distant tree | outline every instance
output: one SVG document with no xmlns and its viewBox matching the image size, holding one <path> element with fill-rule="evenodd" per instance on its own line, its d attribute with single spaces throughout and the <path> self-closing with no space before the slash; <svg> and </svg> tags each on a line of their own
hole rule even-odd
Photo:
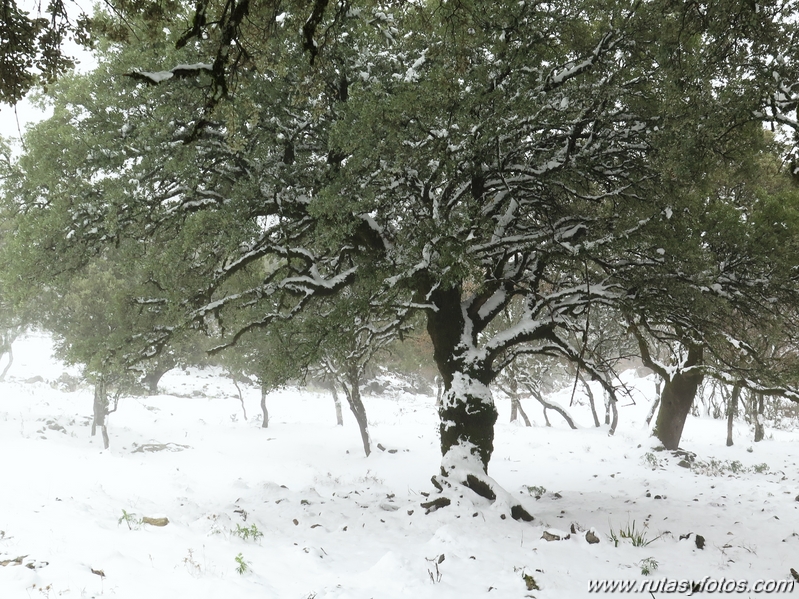
<svg viewBox="0 0 799 599">
<path fill-rule="evenodd" d="M 637 269 L 627 298 L 629 331 L 636 338 L 644 365 L 652 369 L 663 381 L 654 433 L 669 450 L 678 447 L 685 421 L 704 378 L 709 377 L 769 394 L 780 393 L 796 398 L 796 378 L 791 374 L 790 355 L 784 352 L 777 358 L 772 349 L 774 344 L 794 346 L 796 325 L 795 306 L 797 289 L 794 268 L 799 242 L 799 197 L 788 173 L 775 171 L 770 153 L 763 147 L 763 132 L 755 131 L 750 146 L 742 151 L 735 164 L 726 156 L 727 164 L 720 170 L 706 173 L 704 186 L 696 186 L 705 200 L 678 218 L 669 219 L 670 234 L 658 233 L 662 259 L 648 267 Z M 669 361 L 661 361 L 656 355 L 663 347 L 670 355 Z"/>
</svg>

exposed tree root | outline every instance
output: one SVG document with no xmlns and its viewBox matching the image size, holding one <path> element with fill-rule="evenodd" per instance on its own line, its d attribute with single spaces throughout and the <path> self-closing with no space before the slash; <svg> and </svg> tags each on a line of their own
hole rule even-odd
<svg viewBox="0 0 799 599">
<path fill-rule="evenodd" d="M 456 456 L 454 460 L 444 460 L 448 467 L 442 466 L 441 474 L 431 478 L 431 482 L 438 492 L 443 494 L 434 500 L 424 502 L 420 506 L 426 509 L 428 513 L 455 503 L 459 503 L 469 495 L 463 491 L 467 489 L 484 500 L 491 502 L 502 512 L 505 505 L 515 521 L 531 522 L 535 519 L 516 498 L 506 491 L 478 467 L 468 459 L 469 452 L 463 452 L 459 454 L 468 458 L 463 461 Z M 501 514 L 502 519 L 506 517 L 506 512 Z M 482 501 L 474 498 L 476 502 Z"/>
</svg>

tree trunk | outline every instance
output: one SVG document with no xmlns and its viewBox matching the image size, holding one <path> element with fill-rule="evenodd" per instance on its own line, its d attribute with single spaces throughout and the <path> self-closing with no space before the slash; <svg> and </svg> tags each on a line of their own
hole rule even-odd
<svg viewBox="0 0 799 599">
<path fill-rule="evenodd" d="M 8 354 L 8 362 L 0 375 L 0 381 L 4 381 L 7 374 L 14 360 L 13 349 L 13 343 L 19 335 L 21 331 L 21 327 L 13 327 L 5 330 L 0 337 L 0 357 L 5 354 Z"/>
<path fill-rule="evenodd" d="M 690 368 L 702 364 L 703 350 L 701 346 L 690 344 L 687 358 L 682 368 L 689 371 L 679 370 L 672 374 L 671 378 L 664 382 L 654 434 L 662 442 L 666 449 L 673 450 L 678 449 L 685 422 L 692 406 L 698 389 L 703 379 L 702 371 Z"/>
<path fill-rule="evenodd" d="M 8 362 L 0 375 L 0 381 L 4 381 L 8 371 L 13 363 L 14 359 L 12 344 L 7 344 L 9 345 L 5 348 L 5 352 L 8 356 Z"/>
<path fill-rule="evenodd" d="M 594 422 L 596 428 L 600 427 L 600 423 L 598 417 L 597 411 L 596 410 L 594 396 L 591 389 L 589 384 L 585 380 L 583 376 L 578 373 L 578 376 L 587 394 L 592 415 Z M 573 428 L 577 428 L 575 427 L 570 424 Z"/>
<path fill-rule="evenodd" d="M 728 401 L 727 410 L 727 433 L 726 446 L 733 446 L 733 429 L 734 419 L 737 413 L 740 393 L 742 388 L 741 383 L 736 383 L 733 388 L 731 395 Z"/>
<path fill-rule="evenodd" d="M 758 392 L 752 400 L 755 406 L 754 421 L 754 442 L 759 442 L 763 440 L 765 436 L 764 417 L 764 394 Z"/>
<path fill-rule="evenodd" d="M 612 418 L 610 420 L 609 435 L 614 435 L 616 431 L 618 423 L 618 412 L 616 399 L 608 395 L 607 399 L 607 403 L 610 409 L 611 414 Z"/>
<path fill-rule="evenodd" d="M 530 421 L 521 404 L 518 391 L 518 384 L 512 372 L 508 389 L 511 400 L 511 411 L 510 422 L 515 422 L 520 414 L 526 427 L 531 427 Z"/>
<path fill-rule="evenodd" d="M 260 404 L 262 411 L 262 428 L 268 428 L 269 422 L 269 416 L 266 404 L 267 391 L 266 386 L 262 384 L 260 388 L 261 392 Z"/>
<path fill-rule="evenodd" d="M 521 416 L 524 423 L 526 427 L 531 427 L 531 423 L 528 417 L 523 408 L 520 400 L 517 395 L 516 399 L 512 399 L 512 411 L 514 410 Z"/>
<path fill-rule="evenodd" d="M 437 389 L 437 393 L 435 406 L 437 410 L 441 407 L 443 399 L 444 388 L 444 384 L 442 376 L 436 376 L 435 378 Z"/>
<path fill-rule="evenodd" d="M 493 451 L 494 429 L 498 414 L 488 384 L 490 375 L 464 366 L 461 351 L 464 332 L 471 329 L 466 324 L 461 305 L 461 290 L 457 286 L 450 289 L 437 289 L 429 295 L 437 310 L 427 311 L 427 327 L 434 349 L 434 359 L 444 383 L 444 393 L 439 411 L 440 421 L 440 439 L 442 455 L 442 468 L 444 472 L 455 467 L 452 463 L 476 460 L 474 471 L 480 468 L 485 474 Z"/>
<path fill-rule="evenodd" d="M 457 372 L 445 392 L 442 406 L 439 411 L 441 421 L 440 430 L 441 449 L 445 464 L 449 464 L 450 458 L 454 457 L 463 458 L 473 457 L 478 459 L 483 472 L 487 472 L 487 467 L 493 452 L 494 428 L 498 415 L 490 390 L 486 384 L 464 373 Z M 452 457 L 447 455 L 453 451 Z"/>
<path fill-rule="evenodd" d="M 343 426 L 343 419 L 342 408 L 335 382 L 331 383 L 331 391 L 334 402 L 336 418 L 336 422 L 337 426 Z"/>
<path fill-rule="evenodd" d="M 550 420 L 549 422 L 547 411 L 548 407 L 546 404 L 542 404 L 542 408 L 543 416 L 545 420 L 545 425 L 546 427 L 550 427 L 552 426 Z"/>
<path fill-rule="evenodd" d="M 511 400 L 511 407 L 510 422 L 515 422 L 518 417 L 518 409 L 519 405 L 518 392 L 518 383 L 513 371 L 509 371 L 509 381 L 508 390 L 507 390 Z M 510 370 L 511 366 L 508 367 Z"/>
<path fill-rule="evenodd" d="M 527 387 L 533 397 L 544 407 L 544 413 L 547 426 L 551 426 L 546 415 L 546 410 L 551 409 L 561 415 L 567 423 L 571 429 L 575 430 L 577 427 L 573 419 L 567 411 L 560 406 L 547 401 L 541 393 L 530 386 Z"/>
<path fill-rule="evenodd" d="M 646 421 L 647 426 L 649 426 L 656 413 L 660 403 L 662 379 L 658 379 L 655 385 L 656 397 L 649 412 L 647 416 Z"/>
<path fill-rule="evenodd" d="M 358 425 L 362 440 L 364 451 L 367 458 L 371 454 L 371 444 L 365 407 L 361 399 L 360 391 L 359 387 L 360 383 L 360 379 L 356 366 L 347 367 L 346 377 L 350 386 L 346 384 L 342 385 L 349 405 Z"/>
<path fill-rule="evenodd" d="M 142 381 L 150 395 L 156 395 L 158 392 L 158 384 L 163 376 L 168 372 L 174 368 L 174 364 L 167 366 L 157 366 L 146 373 L 142 380 Z"/>
<path fill-rule="evenodd" d="M 100 376 L 94 387 L 93 420 L 92 422 L 91 435 L 95 436 L 99 426 L 103 439 L 104 449 L 109 449 L 109 439 L 106 428 L 106 417 L 108 413 L 108 398 L 104 376 Z"/>
</svg>

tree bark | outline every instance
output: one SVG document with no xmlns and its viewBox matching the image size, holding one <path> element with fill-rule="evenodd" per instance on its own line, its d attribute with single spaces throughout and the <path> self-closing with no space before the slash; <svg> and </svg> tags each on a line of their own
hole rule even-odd
<svg viewBox="0 0 799 599">
<path fill-rule="evenodd" d="M 487 472 L 487 467 L 493 452 L 494 428 L 498 415 L 492 396 L 487 384 L 466 373 L 457 372 L 445 392 L 442 406 L 439 411 L 441 421 L 440 428 L 440 437 L 442 453 L 445 462 L 449 462 L 448 455 L 451 451 L 457 452 L 464 450 L 479 460 L 483 472 Z"/>
<path fill-rule="evenodd" d="M 490 374 L 471 365 L 467 368 L 462 352 L 462 337 L 467 329 L 461 305 L 461 290 L 457 286 L 450 289 L 433 291 L 429 296 L 438 309 L 427 311 L 427 327 L 434 349 L 434 358 L 444 383 L 444 395 L 439 409 L 442 464 L 444 471 L 452 467 L 452 461 L 474 458 L 478 461 L 481 469 L 485 474 L 493 451 L 494 428 L 498 415 L 489 387 Z"/>
<path fill-rule="evenodd" d="M 349 405 L 358 425 L 362 440 L 364 451 L 367 458 L 371 453 L 371 444 L 365 407 L 362 401 L 359 388 L 360 384 L 360 379 L 356 366 L 347 366 L 346 378 L 349 384 L 342 384 Z"/>
<path fill-rule="evenodd" d="M 268 428 L 269 422 L 269 416 L 266 404 L 267 391 L 266 386 L 262 384 L 260 388 L 261 392 L 260 404 L 262 411 L 262 428 Z"/>
<path fill-rule="evenodd" d="M 733 446 L 733 429 L 734 419 L 737 413 L 740 393 L 741 393 L 742 386 L 740 383 L 736 383 L 733 388 L 731 395 L 728 401 L 727 410 L 727 431 L 726 446 Z"/>
<path fill-rule="evenodd" d="M 703 348 L 695 344 L 690 344 L 688 350 L 688 356 L 681 370 L 674 372 L 671 377 L 664 382 L 654 434 L 662 442 L 666 449 L 673 450 L 678 449 L 685 422 L 692 406 L 698 389 L 704 377 L 702 370 L 691 368 L 702 364 L 703 356 Z"/>
</svg>

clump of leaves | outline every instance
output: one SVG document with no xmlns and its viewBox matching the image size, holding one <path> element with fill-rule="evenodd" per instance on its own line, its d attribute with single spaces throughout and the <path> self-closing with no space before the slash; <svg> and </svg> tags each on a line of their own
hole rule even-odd
<svg viewBox="0 0 799 599">
<path fill-rule="evenodd" d="M 514 572 L 520 573 L 528 591 L 541 590 L 537 583 L 535 579 L 532 575 L 527 573 L 525 567 L 514 567 Z"/>
<path fill-rule="evenodd" d="M 237 524 L 235 529 L 231 530 L 231 534 L 239 537 L 246 541 L 246 540 L 250 540 L 257 541 L 265 535 L 261 532 L 254 523 L 249 527 L 243 527 L 239 524 Z"/>
<path fill-rule="evenodd" d="M 539 499 L 548 491 L 543 486 L 529 485 L 525 485 L 524 487 L 530 495 L 536 497 L 534 498 Z"/>
<path fill-rule="evenodd" d="M 525 583 L 526 587 L 528 591 L 541 590 L 537 583 L 535 579 L 531 574 L 523 573 L 522 577 Z"/>
<path fill-rule="evenodd" d="M 621 528 L 615 532 L 611 526 L 609 537 L 617 548 L 621 539 L 628 539 L 636 547 L 645 547 L 659 539 L 663 535 L 659 535 L 652 539 L 648 539 L 645 528 L 638 529 L 634 520 L 632 522 L 628 522 L 626 526 Z"/>
<path fill-rule="evenodd" d="M 643 576 L 647 576 L 658 569 L 659 564 L 653 557 L 649 557 L 642 560 L 639 563 L 641 567 L 641 573 Z"/>
<path fill-rule="evenodd" d="M 130 530 L 138 530 L 143 524 L 143 519 L 135 514 L 129 513 L 124 509 L 122 511 L 122 516 L 118 520 L 118 524 L 125 522 L 129 529 Z"/>
<path fill-rule="evenodd" d="M 234 558 L 237 565 L 236 570 L 241 576 L 250 570 L 250 564 L 244 558 L 242 553 L 240 553 Z"/>
</svg>

